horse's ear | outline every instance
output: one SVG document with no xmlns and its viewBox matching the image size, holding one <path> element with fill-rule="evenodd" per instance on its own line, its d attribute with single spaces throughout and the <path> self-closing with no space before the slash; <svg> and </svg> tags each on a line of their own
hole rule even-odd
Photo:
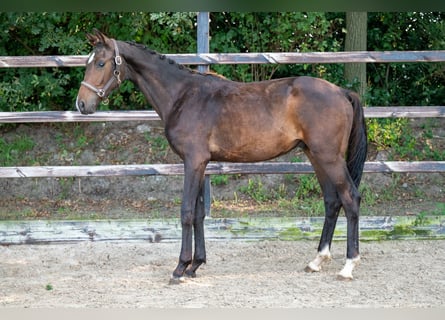
<svg viewBox="0 0 445 320">
<path fill-rule="evenodd" d="M 87 32 L 86 36 L 92 46 L 94 46 L 103 45 L 107 43 L 108 39 L 104 34 L 97 29 L 93 29 L 94 34 L 88 33 Z"/>
</svg>

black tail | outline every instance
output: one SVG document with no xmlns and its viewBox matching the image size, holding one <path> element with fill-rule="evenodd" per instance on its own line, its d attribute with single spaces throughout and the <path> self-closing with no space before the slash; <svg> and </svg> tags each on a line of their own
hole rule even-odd
<svg viewBox="0 0 445 320">
<path fill-rule="evenodd" d="M 345 95 L 350 101 L 353 108 L 353 122 L 348 144 L 347 167 L 356 187 L 358 187 L 360 183 L 367 155 L 367 133 L 364 115 L 364 111 L 358 95 L 351 91 L 345 91 Z"/>
</svg>

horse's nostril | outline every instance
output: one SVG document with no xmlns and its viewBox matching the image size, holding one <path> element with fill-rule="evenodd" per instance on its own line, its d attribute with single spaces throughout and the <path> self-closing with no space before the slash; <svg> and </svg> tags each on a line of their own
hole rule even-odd
<svg viewBox="0 0 445 320">
<path fill-rule="evenodd" d="M 84 113 L 85 111 L 85 104 L 83 100 L 77 100 L 76 102 L 76 106 L 79 112 Z"/>
</svg>

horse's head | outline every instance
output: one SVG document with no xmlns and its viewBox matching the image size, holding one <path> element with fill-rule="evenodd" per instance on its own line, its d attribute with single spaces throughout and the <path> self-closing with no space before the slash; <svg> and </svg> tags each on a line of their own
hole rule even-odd
<svg viewBox="0 0 445 320">
<path fill-rule="evenodd" d="M 94 48 L 87 61 L 85 75 L 80 87 L 76 101 L 76 108 L 83 114 L 90 114 L 95 112 L 97 106 L 101 100 L 107 101 L 108 96 L 112 90 L 119 86 L 123 78 L 123 71 L 121 67 L 122 61 L 116 41 L 109 38 L 99 31 L 94 28 L 94 34 L 87 34 L 87 39 Z"/>
</svg>

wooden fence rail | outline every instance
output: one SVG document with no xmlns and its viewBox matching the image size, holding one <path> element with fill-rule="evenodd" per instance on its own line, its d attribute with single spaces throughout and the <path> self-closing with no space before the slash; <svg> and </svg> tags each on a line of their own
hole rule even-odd
<svg viewBox="0 0 445 320">
<path fill-rule="evenodd" d="M 211 53 L 189 54 L 166 54 L 164 55 L 180 64 L 189 65 L 232 64 L 312 64 L 335 63 L 355 63 L 359 62 L 368 63 L 390 63 L 413 62 L 441 62 L 445 61 L 445 50 L 437 50 L 435 51 L 385 51 L 381 52 L 365 51 L 337 52 L 309 52 L 299 53 L 295 52 L 283 53 Z M 85 66 L 88 56 L 84 55 L 68 56 L 70 55 L 61 55 L 57 56 L 0 56 L 0 68 L 46 67 L 81 67 Z"/>
<path fill-rule="evenodd" d="M 0 167 L 0 178 L 35 178 L 50 177 L 54 178 L 67 177 L 101 177 L 124 176 L 179 175 L 184 175 L 183 164 L 149 164 L 145 165 L 116 165 L 62 166 L 34 166 L 12 167 Z M 285 162 L 270 162 L 244 163 L 236 163 L 214 162 L 208 164 L 206 171 L 206 175 L 219 174 L 305 174 L 314 172 L 312 165 L 308 162 L 295 163 Z M 426 172 L 445 172 L 445 161 L 417 161 L 413 162 L 399 161 L 375 161 L 365 163 L 364 172 L 372 173 L 381 172 L 379 173 Z"/>
<path fill-rule="evenodd" d="M 0 123 L 35 123 L 58 122 L 109 122 L 132 121 L 151 121 L 160 119 L 155 111 L 148 110 L 146 111 L 99 111 L 93 114 L 87 115 L 83 115 L 76 111 L 53 111 L 17 112 L 0 112 Z M 445 106 L 424 107 L 414 106 L 410 107 L 401 106 L 397 107 L 365 107 L 365 117 L 370 118 L 434 118 L 445 117 Z"/>
</svg>

